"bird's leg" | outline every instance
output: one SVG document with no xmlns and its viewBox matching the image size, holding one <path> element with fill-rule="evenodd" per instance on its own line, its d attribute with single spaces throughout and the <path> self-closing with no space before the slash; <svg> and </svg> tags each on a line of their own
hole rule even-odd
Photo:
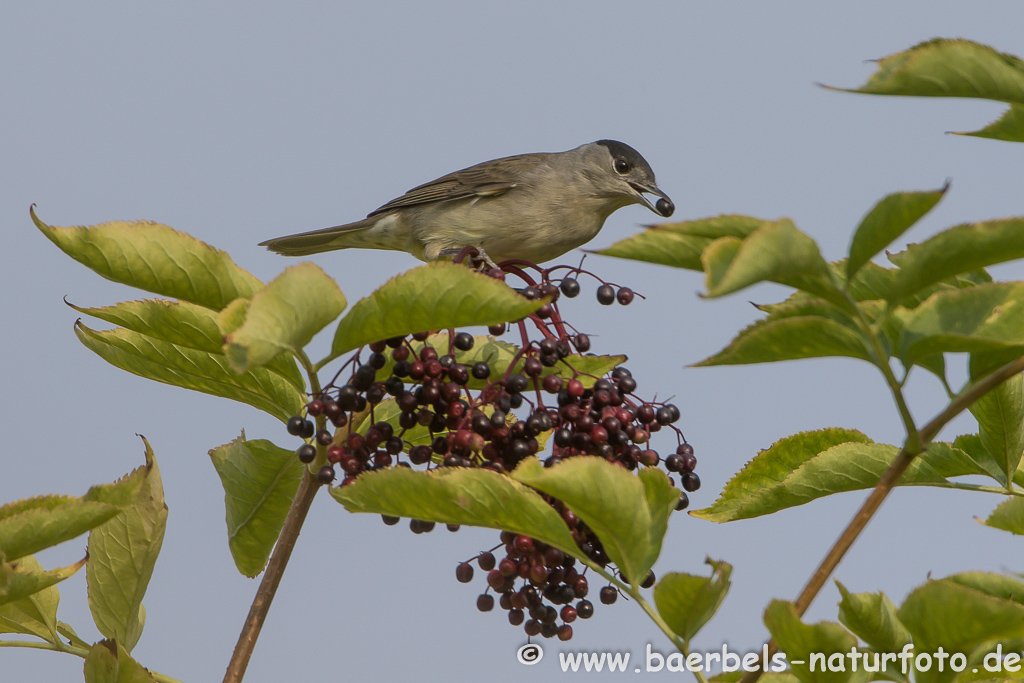
<svg viewBox="0 0 1024 683">
<path fill-rule="evenodd" d="M 477 251 L 477 258 L 482 261 L 484 265 L 491 269 L 497 269 L 498 267 L 490 257 L 486 253 L 482 247 L 471 247 Z M 440 250 L 438 254 L 438 258 L 454 258 L 461 254 L 467 248 L 460 248 L 454 247 Z"/>
</svg>

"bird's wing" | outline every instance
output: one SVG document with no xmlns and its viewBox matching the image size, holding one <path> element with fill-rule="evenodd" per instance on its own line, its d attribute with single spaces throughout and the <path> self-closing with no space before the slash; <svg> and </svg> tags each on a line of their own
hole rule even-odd
<svg viewBox="0 0 1024 683">
<path fill-rule="evenodd" d="M 412 189 L 405 194 L 385 204 L 368 215 L 369 217 L 403 207 L 473 197 L 497 196 L 517 186 L 516 180 L 524 172 L 539 164 L 548 154 L 536 153 L 503 158 L 489 161 L 452 173 Z"/>
</svg>

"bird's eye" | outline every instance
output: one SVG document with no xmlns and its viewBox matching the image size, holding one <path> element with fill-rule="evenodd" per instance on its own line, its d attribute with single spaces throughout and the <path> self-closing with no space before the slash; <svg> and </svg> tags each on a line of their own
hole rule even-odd
<svg viewBox="0 0 1024 683">
<path fill-rule="evenodd" d="M 614 163 L 614 167 L 617 172 L 621 175 L 625 175 L 629 172 L 631 168 L 629 163 L 623 159 L 616 159 Z"/>
</svg>

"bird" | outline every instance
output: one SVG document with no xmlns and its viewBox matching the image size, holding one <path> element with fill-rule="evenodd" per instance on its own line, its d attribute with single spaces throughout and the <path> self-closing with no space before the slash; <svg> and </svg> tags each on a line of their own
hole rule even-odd
<svg viewBox="0 0 1024 683">
<path fill-rule="evenodd" d="M 378 249 L 404 251 L 425 262 L 454 257 L 466 247 L 476 247 L 480 258 L 491 267 L 508 260 L 540 264 L 554 259 L 594 239 L 612 212 L 637 202 L 663 217 L 670 217 L 675 208 L 671 199 L 657 186 L 652 167 L 633 147 L 615 140 L 599 140 L 563 152 L 525 154 L 494 159 L 449 174 L 415 188 L 371 212 L 365 219 L 347 224 L 270 239 L 259 244 L 284 256 L 302 256 L 348 248 Z M 658 197 L 656 204 L 647 195 Z"/>
</svg>

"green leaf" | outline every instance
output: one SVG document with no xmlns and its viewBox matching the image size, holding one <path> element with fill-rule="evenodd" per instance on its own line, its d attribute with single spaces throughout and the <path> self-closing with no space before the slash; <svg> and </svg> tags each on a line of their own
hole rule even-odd
<svg viewBox="0 0 1024 683">
<path fill-rule="evenodd" d="M 730 580 L 732 566 L 722 561 L 716 561 L 706 558 L 706 563 L 712 566 L 712 573 L 710 577 L 692 575 L 683 573 L 669 573 L 663 576 L 654 589 L 654 599 L 659 613 L 672 630 L 687 642 L 714 616 L 724 599 L 731 585 Z"/>
<path fill-rule="evenodd" d="M 900 608 L 898 616 L 913 636 L 915 651 L 934 653 L 941 647 L 949 653 L 963 653 L 968 656 L 979 648 L 999 639 L 1024 637 L 1024 605 L 1004 598 L 997 597 L 947 578 L 928 582 L 911 592 Z M 953 674 L 948 668 L 943 672 L 937 672 L 934 666 L 930 671 L 915 671 L 915 680 L 923 683 L 952 680 Z"/>
<path fill-rule="evenodd" d="M 1024 498 L 1017 496 L 1008 498 L 998 505 L 983 523 L 988 526 L 1018 535 L 1024 536 Z"/>
<path fill-rule="evenodd" d="M 57 628 L 56 613 L 59 602 L 59 592 L 55 585 L 49 587 L 20 599 L 0 605 L 0 633 L 17 633 L 35 636 L 52 643 L 57 643 L 59 639 Z M 43 573 L 43 568 L 33 556 L 29 555 L 19 559 L 19 564 L 30 572 Z"/>
<path fill-rule="evenodd" d="M 722 493 L 712 506 L 691 512 L 693 516 L 717 522 L 723 522 L 756 517 L 807 503 L 819 498 L 842 492 L 872 488 L 900 451 L 895 446 L 874 443 L 859 431 L 830 428 L 786 437 L 760 453 L 727 483 Z M 933 442 L 927 451 L 916 458 L 901 479 L 898 485 L 918 485 L 947 486 L 949 477 L 984 473 L 965 453 L 945 443 Z"/>
<path fill-rule="evenodd" d="M 722 237 L 744 238 L 759 227 L 771 221 L 740 215 L 723 215 L 678 223 L 668 223 L 649 226 L 644 232 L 619 241 L 607 248 L 592 253 L 641 261 L 699 271 L 703 270 L 702 254 L 711 243 Z"/>
<path fill-rule="evenodd" d="M 0 561 L 0 606 L 20 601 L 49 588 L 71 576 L 84 566 L 88 558 L 84 558 L 73 565 L 48 571 L 42 570 L 38 562 L 33 559 L 26 561 Z"/>
<path fill-rule="evenodd" d="M 954 447 L 964 452 L 969 459 L 973 461 L 982 473 L 1000 482 L 1005 475 L 999 465 L 985 448 L 979 434 L 964 434 L 956 437 L 953 443 Z"/>
<path fill-rule="evenodd" d="M 37 218 L 33 209 L 30 214 L 37 227 L 65 253 L 107 279 L 173 298 L 181 299 L 218 311 L 237 297 L 249 297 L 262 287 L 262 282 L 235 264 L 228 254 L 186 234 L 166 226 L 146 221 L 132 222 L 111 222 L 89 227 L 51 227 Z"/>
<path fill-rule="evenodd" d="M 857 639 L 838 623 L 824 622 L 811 625 L 802 623 L 792 602 L 773 600 L 765 612 L 764 621 L 779 647 L 791 665 L 791 670 L 803 683 L 829 683 L 869 680 L 869 675 L 860 667 L 853 673 L 847 656 L 857 645 Z"/>
<path fill-rule="evenodd" d="M 850 247 L 846 275 L 848 281 L 852 280 L 860 268 L 912 226 L 935 206 L 949 188 L 948 182 L 944 187 L 936 191 L 918 192 L 902 192 L 889 195 L 876 204 L 861 222 L 854 234 Z"/>
<path fill-rule="evenodd" d="M 183 301 L 173 301 L 158 299 L 143 300 L 122 302 L 111 306 L 92 308 L 81 307 L 68 303 L 75 310 L 153 338 L 182 347 L 219 355 L 223 353 L 223 335 L 218 320 L 229 308 L 224 309 L 220 314 L 210 309 Z M 294 359 L 284 353 L 265 366 L 289 381 L 297 389 L 301 391 L 305 388 L 304 380 Z M 248 299 L 236 299 L 244 306 L 248 304 Z"/>
<path fill-rule="evenodd" d="M 773 311 L 772 315 L 745 328 L 720 352 L 693 365 L 697 367 L 772 362 L 808 358 L 835 356 L 857 358 L 871 362 L 871 357 L 857 331 L 851 327 L 835 320 L 815 315 L 791 317 L 784 312 Z"/>
<path fill-rule="evenodd" d="M 130 653 L 142 634 L 145 613 L 141 604 L 163 542 L 168 511 L 164 500 L 161 477 L 151 446 L 145 438 L 141 437 L 145 446 L 145 465 L 135 470 L 129 477 L 140 477 L 142 481 L 135 502 L 115 517 L 90 532 L 88 545 L 89 561 L 87 568 L 88 600 L 91 613 L 99 631 L 108 638 L 116 639 Z"/>
<path fill-rule="evenodd" d="M 156 683 L 156 680 L 151 673 L 132 658 L 124 647 L 112 640 L 104 640 L 93 645 L 85 659 L 84 672 L 86 683 Z"/>
<path fill-rule="evenodd" d="M 1024 355 L 1024 283 L 993 283 L 977 285 L 966 289 L 954 289 L 937 292 L 920 305 L 905 319 L 897 350 L 898 357 L 907 365 L 913 364 L 922 358 L 938 353 L 955 352 L 1000 352 L 1018 349 L 1020 355 Z"/>
<path fill-rule="evenodd" d="M 968 407 L 979 424 L 979 435 L 982 445 L 999 469 L 1000 476 L 996 478 L 1005 486 L 1012 480 L 1020 464 L 1024 447 L 1024 376 L 1017 374 L 991 390 Z M 972 381 L 977 381 L 988 373 L 979 372 L 972 354 L 970 371 Z M 1020 351 L 1024 355 L 1024 347 Z"/>
<path fill-rule="evenodd" d="M 242 574 L 251 578 L 263 571 L 278 537 L 301 480 L 303 467 L 292 451 L 283 449 L 266 440 L 246 441 L 244 431 L 241 436 L 228 444 L 212 449 L 209 454 L 224 488 L 229 547 L 237 568 Z"/>
<path fill-rule="evenodd" d="M 764 224 L 744 239 L 738 250 L 725 270 L 709 287 L 707 297 L 718 297 L 737 291 L 763 281 L 771 281 L 801 289 L 830 300 L 842 298 L 833 284 L 830 270 L 813 240 L 796 228 L 789 219 L 781 220 Z"/>
<path fill-rule="evenodd" d="M 659 555 L 669 517 L 679 497 L 679 491 L 672 487 L 663 471 L 644 467 L 637 476 L 598 457 L 578 457 L 568 459 L 555 467 L 545 468 L 535 457 L 524 461 L 512 473 L 513 478 L 560 500 L 597 534 L 608 556 L 616 565 L 625 581 L 636 586 L 644 580 Z"/>
<path fill-rule="evenodd" d="M 899 620 L 896 607 L 884 593 L 851 593 L 837 579 L 836 583 L 842 596 L 839 606 L 839 621 L 875 650 L 879 652 L 900 652 L 905 645 L 912 643 L 911 635 Z"/>
<path fill-rule="evenodd" d="M 1013 104 L 997 119 L 982 129 L 971 132 L 951 132 L 957 135 L 971 136 L 992 139 L 1014 142 L 1024 142 L 1024 106 L 1017 104 Z"/>
<path fill-rule="evenodd" d="M 1020 104 L 1024 104 L 1024 62 L 1012 55 L 999 52 L 992 48 L 969 40 L 938 38 L 923 42 L 909 49 L 883 58 L 877 62 L 878 70 L 864 85 L 848 92 L 885 95 L 980 98 Z"/>
<path fill-rule="evenodd" d="M 318 363 L 319 367 L 347 352 L 371 342 L 423 331 L 495 324 L 524 318 L 546 302 L 542 299 L 528 301 L 505 284 L 461 265 L 438 261 L 410 270 L 391 279 L 369 296 L 356 303 L 340 321 L 334 338 L 330 355 Z"/>
<path fill-rule="evenodd" d="M 971 571 L 955 574 L 945 578 L 960 585 L 969 587 L 991 596 L 1001 599 L 1024 605 L 1024 582 L 1009 576 L 987 572 L 977 571 Z"/>
<path fill-rule="evenodd" d="M 226 335 L 224 349 L 234 369 L 240 373 L 265 364 L 283 351 L 298 352 L 324 327 L 340 315 L 348 303 L 336 282 L 314 263 L 307 262 L 288 268 L 264 288 L 253 294 L 247 309 L 244 324 Z"/>
<path fill-rule="evenodd" d="M 889 296 L 889 301 L 898 302 L 933 284 L 959 274 L 968 273 L 992 265 L 1024 257 L 1024 218 L 1016 217 L 955 226 L 937 234 L 920 244 L 911 245 L 901 256 L 900 267 Z"/>
<path fill-rule="evenodd" d="M 255 407 L 284 421 L 299 411 L 305 403 L 304 396 L 293 385 L 278 374 L 263 368 L 256 368 L 240 375 L 234 372 L 223 355 L 208 353 L 182 347 L 120 328 L 104 331 L 95 331 L 78 322 L 75 329 L 77 336 L 85 346 L 113 365 L 134 374 L 160 382 L 238 401 Z"/>
<path fill-rule="evenodd" d="M 559 513 L 534 491 L 508 476 L 487 470 L 472 468 L 440 468 L 424 472 L 402 467 L 393 468 L 361 474 L 352 485 L 331 488 L 329 493 L 350 512 L 364 512 L 444 523 L 493 528 L 526 535 L 560 549 L 586 563 L 591 563 L 577 547 Z"/>
<path fill-rule="evenodd" d="M 141 478 L 129 476 L 114 483 L 94 486 L 82 497 L 51 495 L 35 497 L 13 502 L 0 507 L 0 555 L 10 562 L 74 538 L 107 521 L 131 503 L 141 483 Z"/>
</svg>

